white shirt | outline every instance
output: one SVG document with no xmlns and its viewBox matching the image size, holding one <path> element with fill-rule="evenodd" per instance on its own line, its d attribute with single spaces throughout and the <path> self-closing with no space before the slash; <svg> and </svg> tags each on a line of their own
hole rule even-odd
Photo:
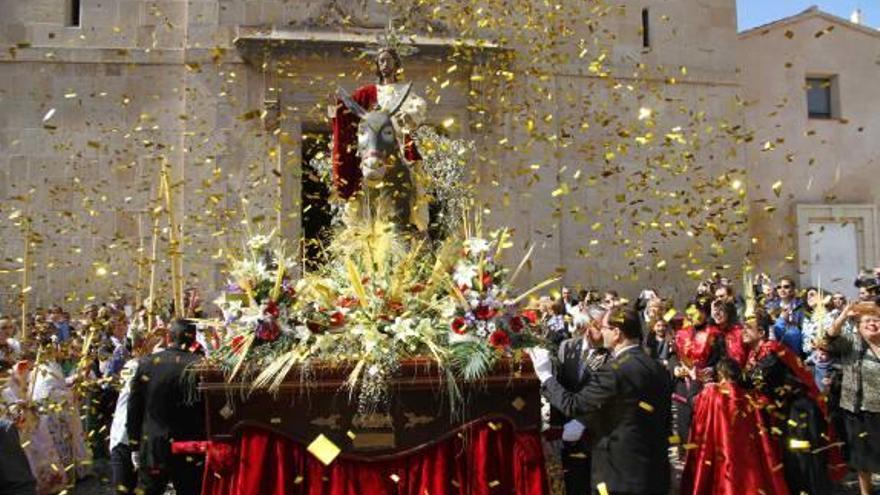
<svg viewBox="0 0 880 495">
<path fill-rule="evenodd" d="M 6 344 L 8 345 L 8 349 L 0 350 L 0 357 L 9 361 L 17 361 L 21 353 L 21 348 L 20 344 L 18 340 L 10 337 L 6 339 Z"/>
<path fill-rule="evenodd" d="M 110 433 L 110 451 L 117 445 L 128 442 L 127 431 L 126 427 L 127 419 L 128 399 L 130 394 L 131 382 L 137 370 L 137 359 L 131 359 L 125 364 L 121 373 L 123 380 L 123 386 L 119 393 L 111 426 Z"/>
</svg>

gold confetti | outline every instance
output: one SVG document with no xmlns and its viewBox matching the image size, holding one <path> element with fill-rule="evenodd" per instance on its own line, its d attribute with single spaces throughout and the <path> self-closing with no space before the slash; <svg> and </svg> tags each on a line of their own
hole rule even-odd
<svg viewBox="0 0 880 495">
<path fill-rule="evenodd" d="M 332 463 L 341 451 L 334 443 L 322 434 L 320 434 L 308 445 L 307 450 L 326 466 Z"/>
<path fill-rule="evenodd" d="M 782 186 L 782 181 L 780 180 L 775 182 L 774 182 L 771 187 L 775 195 L 779 198 L 780 194 Z"/>
</svg>

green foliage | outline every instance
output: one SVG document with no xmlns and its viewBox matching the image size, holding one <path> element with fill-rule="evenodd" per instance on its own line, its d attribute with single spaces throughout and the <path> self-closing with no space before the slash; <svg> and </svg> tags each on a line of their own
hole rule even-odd
<svg viewBox="0 0 880 495">
<path fill-rule="evenodd" d="M 496 351 L 484 341 L 477 342 L 467 342 L 454 344 L 451 349 L 451 359 L 452 367 L 457 370 L 461 378 L 466 381 L 475 381 L 487 375 L 494 365 L 497 357 Z"/>
</svg>

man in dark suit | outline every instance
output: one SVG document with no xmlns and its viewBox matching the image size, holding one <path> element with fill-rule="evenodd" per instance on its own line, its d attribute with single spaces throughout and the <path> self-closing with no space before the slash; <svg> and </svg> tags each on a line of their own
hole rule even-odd
<svg viewBox="0 0 880 495">
<path fill-rule="evenodd" d="M 139 471 L 139 487 L 145 495 L 160 495 L 164 493 L 168 482 L 172 482 L 179 495 L 195 495 L 200 493 L 201 469 L 193 460 L 184 455 L 172 455 L 171 442 L 177 440 L 199 440 L 204 438 L 204 412 L 202 403 L 196 392 L 196 385 L 191 367 L 201 358 L 187 350 L 196 340 L 196 325 L 188 320 L 175 320 L 170 327 L 171 345 L 164 351 L 143 357 L 139 360 L 136 373 L 132 380 L 128 405 L 127 432 L 133 452 L 133 462 Z"/>
<path fill-rule="evenodd" d="M 541 349 L 529 350 L 537 374 L 542 383 L 542 392 L 551 404 L 570 417 L 576 417 L 588 427 L 592 452 L 592 480 L 595 492 L 606 492 L 611 495 L 667 495 L 670 483 L 670 469 L 668 456 L 670 425 L 670 381 L 667 372 L 658 362 L 646 355 L 640 346 L 641 330 L 638 316 L 632 311 L 617 307 L 608 312 L 603 318 L 601 329 L 604 345 L 613 352 L 611 359 L 601 368 L 592 374 L 584 387 L 578 392 L 570 392 L 553 378 L 551 361 L 548 351 Z"/>
<path fill-rule="evenodd" d="M 0 468 L 0 495 L 36 495 L 36 482 L 30 468 L 29 462 L 23 449 L 17 429 L 10 421 L 0 418 Z"/>
<path fill-rule="evenodd" d="M 604 310 L 597 307 L 587 308 L 586 314 L 580 313 L 573 318 L 576 336 L 561 343 L 558 354 L 559 364 L 555 376 L 560 385 L 570 392 L 579 392 L 587 382 L 591 374 L 605 363 L 610 354 L 603 346 L 600 326 Z M 590 475 L 590 438 L 585 432 L 585 425 L 578 419 L 567 416 L 557 409 L 551 408 L 551 424 L 563 428 L 561 456 L 566 491 L 566 495 L 584 495 L 590 493 L 591 488 Z"/>
</svg>

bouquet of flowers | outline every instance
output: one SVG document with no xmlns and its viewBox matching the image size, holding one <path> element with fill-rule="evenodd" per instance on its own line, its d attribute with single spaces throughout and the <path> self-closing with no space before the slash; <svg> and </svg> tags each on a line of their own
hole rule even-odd
<svg viewBox="0 0 880 495">
<path fill-rule="evenodd" d="M 289 277 L 296 265 L 296 261 L 289 253 L 285 242 L 276 238 L 274 230 L 267 235 L 256 235 L 250 238 L 245 245 L 243 257 L 231 259 L 230 274 L 232 278 L 223 296 L 215 302 L 224 313 L 224 325 L 232 330 L 220 352 L 220 358 L 231 365 L 231 377 L 237 375 L 252 348 L 268 347 L 262 352 L 270 354 L 272 345 L 283 338 L 288 340 L 295 335 L 298 319 L 294 308 L 298 300 L 293 280 Z"/>
<path fill-rule="evenodd" d="M 475 380 L 485 375 L 501 356 L 514 356 L 519 350 L 540 344 L 537 315 L 534 311 L 521 311 L 518 305 L 526 296 L 553 281 L 549 281 L 514 299 L 511 294 L 512 286 L 511 282 L 519 270 L 509 280 L 507 269 L 497 261 L 503 250 L 510 247 L 507 230 L 492 233 L 489 239 L 481 237 L 468 237 L 462 244 L 461 255 L 454 264 L 451 274 L 453 300 L 456 304 L 454 313 L 449 325 L 449 339 L 453 362 L 458 373 L 464 380 Z"/>
</svg>

